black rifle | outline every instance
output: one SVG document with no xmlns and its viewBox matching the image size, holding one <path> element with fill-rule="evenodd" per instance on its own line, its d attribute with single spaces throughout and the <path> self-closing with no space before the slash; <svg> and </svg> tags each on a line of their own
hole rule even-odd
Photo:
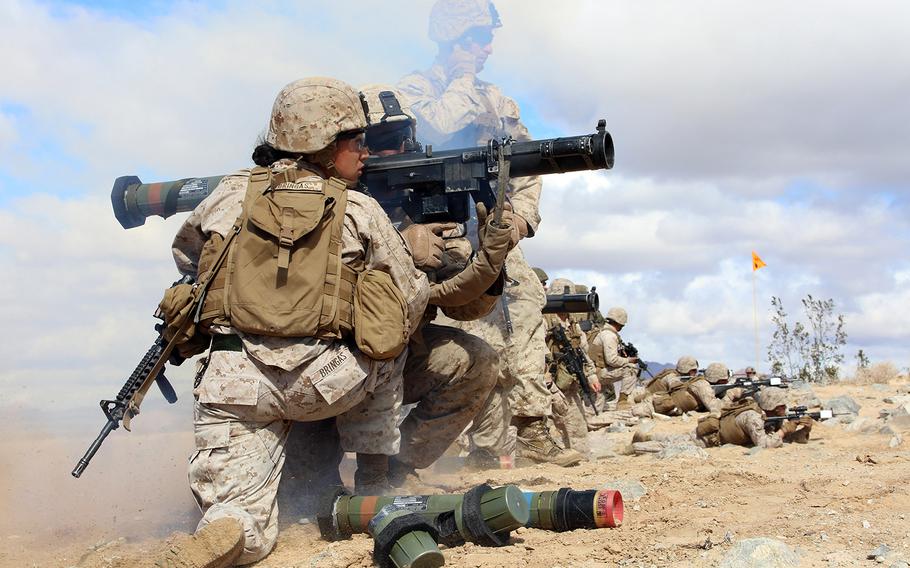
<svg viewBox="0 0 910 568">
<path fill-rule="evenodd" d="M 798 420 L 804 417 L 809 417 L 816 421 L 829 419 L 844 414 L 844 413 L 835 414 L 831 409 L 822 409 L 810 412 L 806 406 L 798 406 L 791 409 L 789 413 L 783 416 L 776 416 L 766 417 L 765 422 L 765 427 L 766 431 L 772 432 L 780 429 L 782 422 L 793 420 Z"/>
<path fill-rule="evenodd" d="M 744 396 L 755 394 L 761 387 L 771 387 L 788 388 L 788 386 L 780 377 L 772 377 L 767 379 L 750 380 L 738 378 L 734 382 L 730 383 L 713 384 L 712 387 L 716 396 L 719 398 L 724 396 L 726 392 L 735 388 L 740 388 L 744 389 Z"/>
<path fill-rule="evenodd" d="M 441 221 L 466 222 L 471 216 L 472 208 L 469 201 L 483 202 L 491 211 L 497 199 L 490 183 L 499 179 L 501 169 L 508 168 L 506 178 L 612 168 L 614 163 L 614 146 L 604 120 L 599 120 L 595 133 L 572 137 L 519 142 L 508 140 L 490 140 L 486 146 L 435 152 L 430 145 L 424 150 L 383 157 L 366 158 L 361 183 L 387 212 L 401 206 L 414 223 Z M 125 229 L 142 225 L 147 217 L 157 215 L 166 218 L 176 213 L 191 211 L 214 190 L 223 176 L 192 178 L 147 184 L 134 175 L 116 178 L 111 194 L 112 205 L 116 217 Z"/>
<path fill-rule="evenodd" d="M 619 341 L 620 353 L 621 356 L 631 358 L 633 357 L 638 359 L 637 364 L 640 370 L 645 372 L 654 379 L 654 375 L 649 370 L 648 366 L 640 357 L 637 348 L 631 343 L 626 343 L 621 340 Z"/>
<path fill-rule="evenodd" d="M 591 405 L 594 410 L 595 415 L 599 415 L 594 400 L 594 393 L 584 373 L 584 366 L 585 356 L 583 351 L 579 348 L 573 346 L 561 324 L 556 324 L 550 331 L 560 353 L 556 354 L 557 364 L 562 363 L 570 373 L 576 377 L 586 401 Z"/>
<path fill-rule="evenodd" d="M 164 358 L 175 365 L 180 365 L 184 360 L 175 352 L 167 352 L 168 341 L 161 335 L 164 325 L 160 323 L 155 326 L 159 335 L 121 388 L 114 400 L 101 400 L 100 405 L 107 421 L 100 432 L 71 473 L 74 477 L 79 478 L 108 435 L 120 426 L 121 421 L 124 421 L 124 427 L 129 431 L 129 420 L 139 412 L 130 405 L 134 397 L 147 381 L 151 373 L 157 368 L 158 372 L 154 379 L 165 399 L 172 404 L 178 399 L 172 386 L 165 376 L 163 370 Z M 193 277 L 185 276 L 173 284 L 193 284 Z"/>
<path fill-rule="evenodd" d="M 566 286 L 566 292 L 562 294 L 546 295 L 546 304 L 542 311 L 543 314 L 572 313 L 585 313 L 597 311 L 599 308 L 599 297 L 594 286 L 588 293 L 576 294 L 569 294 Z"/>
</svg>

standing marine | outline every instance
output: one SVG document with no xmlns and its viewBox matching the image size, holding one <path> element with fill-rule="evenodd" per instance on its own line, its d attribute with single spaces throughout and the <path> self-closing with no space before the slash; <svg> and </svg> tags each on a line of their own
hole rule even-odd
<svg viewBox="0 0 910 568">
<path fill-rule="evenodd" d="M 429 36 L 438 46 L 437 58 L 429 69 L 408 75 L 399 82 L 398 88 L 408 100 L 421 125 L 422 140 L 440 149 L 471 147 L 487 143 L 490 138 L 511 137 L 519 142 L 532 139 L 521 120 L 518 105 L 495 85 L 477 78 L 492 50 L 493 32 L 502 25 L 498 12 L 490 0 L 438 0 L 432 7 L 429 24 Z M 513 247 L 506 260 L 507 281 L 500 305 L 484 318 L 469 322 L 447 322 L 482 338 L 501 354 L 499 387 L 486 403 L 493 408 L 483 408 L 470 433 L 474 446 L 485 447 L 494 455 L 503 455 L 512 444 L 508 437 L 513 428 L 484 417 L 507 415 L 517 434 L 516 454 L 535 461 L 567 465 L 577 463 L 579 456 L 558 446 L 550 435 L 548 421 L 551 414 L 551 395 L 546 384 L 546 356 L 545 329 L 541 311 L 546 301 L 543 287 L 527 262 L 519 245 Z M 508 193 L 513 212 L 512 238 L 515 246 L 522 239 L 532 237 L 538 229 L 541 179 L 535 176 L 511 179 Z"/>
</svg>

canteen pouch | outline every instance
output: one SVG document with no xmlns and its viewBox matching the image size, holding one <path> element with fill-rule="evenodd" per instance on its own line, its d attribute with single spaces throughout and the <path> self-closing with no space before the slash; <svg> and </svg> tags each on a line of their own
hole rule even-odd
<svg viewBox="0 0 910 568">
<path fill-rule="evenodd" d="M 408 344 L 408 329 L 407 306 L 402 293 L 393 282 L 389 273 L 376 270 L 367 270 L 359 274 L 354 295 L 354 335 L 356 345 L 364 354 L 373 359 L 382 360 L 397 357 Z"/>
</svg>

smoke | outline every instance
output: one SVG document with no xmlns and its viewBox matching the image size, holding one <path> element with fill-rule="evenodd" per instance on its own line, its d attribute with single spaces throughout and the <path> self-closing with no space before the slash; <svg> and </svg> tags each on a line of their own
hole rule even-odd
<svg viewBox="0 0 910 568">
<path fill-rule="evenodd" d="M 99 538 L 152 538 L 177 530 L 192 530 L 199 516 L 187 484 L 186 466 L 193 444 L 191 427 L 174 431 L 168 427 L 165 410 L 144 413 L 134 421 L 132 434 L 119 429 L 111 434 L 80 479 L 73 478 L 69 473 L 98 431 L 90 432 L 83 423 L 73 431 L 58 429 L 52 432 L 43 427 L 26 428 L 22 417 L 13 417 L 0 432 L 0 535 L 19 538 L 36 546 L 46 542 L 58 545 L 62 542 Z M 175 411 L 185 417 L 192 415 L 188 407 Z M 103 424 L 103 416 L 98 412 L 97 429 Z"/>
</svg>

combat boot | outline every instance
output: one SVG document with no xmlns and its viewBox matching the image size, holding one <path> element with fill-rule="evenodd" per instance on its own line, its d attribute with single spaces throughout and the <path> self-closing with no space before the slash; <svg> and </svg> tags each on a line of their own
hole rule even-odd
<svg viewBox="0 0 910 568">
<path fill-rule="evenodd" d="M 389 477 L 389 456 L 381 454 L 368 454 L 358 453 L 356 457 L 357 467 L 354 475 L 355 495 L 384 495 L 390 492 L 392 488 Z"/>
<path fill-rule="evenodd" d="M 420 481 L 415 468 L 409 464 L 398 460 L 393 457 L 389 459 L 388 476 L 389 486 L 396 488 L 400 488 L 410 482 L 412 483 Z"/>
<path fill-rule="evenodd" d="M 630 410 L 631 406 L 631 401 L 626 393 L 620 393 L 620 394 L 616 402 L 615 410 L 620 411 Z"/>
<path fill-rule="evenodd" d="M 218 519 L 200 528 L 193 535 L 181 534 L 168 540 L 164 550 L 154 564 L 155 568 L 231 568 L 244 550 L 245 538 L 242 524 L 238 519 L 226 517 Z"/>
<path fill-rule="evenodd" d="M 495 469 L 501 468 L 501 459 L 485 448 L 474 448 L 465 458 L 464 464 L 466 469 L 476 471 Z"/>
<path fill-rule="evenodd" d="M 583 455 L 576 450 L 561 448 L 553 439 L 543 418 L 525 419 L 519 421 L 517 438 L 516 457 L 525 458 L 538 463 L 551 463 L 564 467 L 575 466 L 585 459 Z"/>
</svg>

